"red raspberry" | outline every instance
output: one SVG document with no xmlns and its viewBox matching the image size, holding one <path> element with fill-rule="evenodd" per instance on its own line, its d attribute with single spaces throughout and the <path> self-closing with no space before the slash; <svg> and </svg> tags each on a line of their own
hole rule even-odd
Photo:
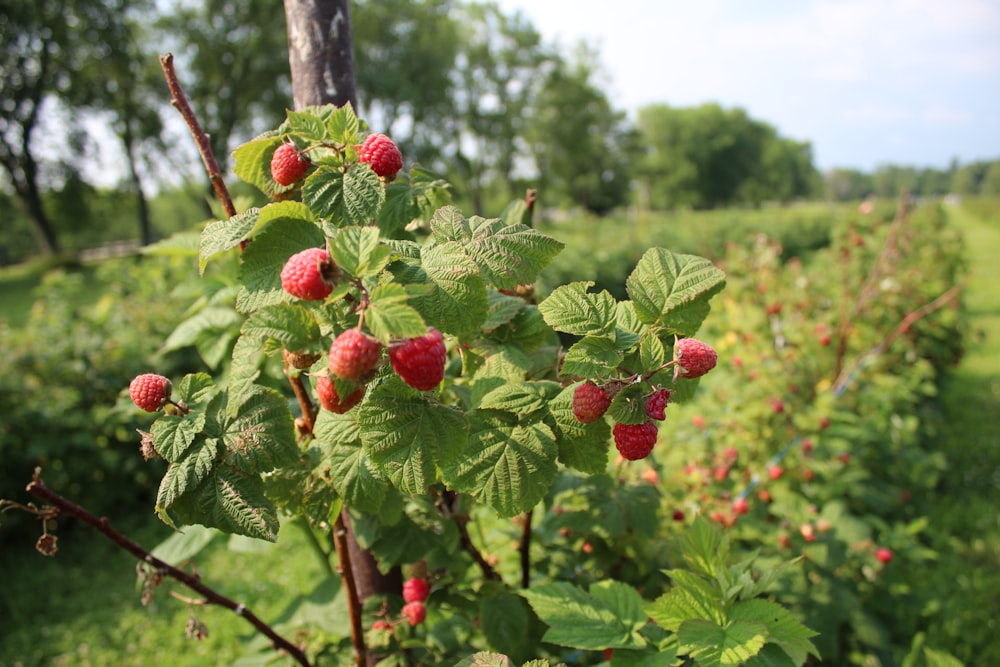
<svg viewBox="0 0 1000 667">
<path fill-rule="evenodd" d="M 300 154 L 296 145 L 290 142 L 282 143 L 274 152 L 270 164 L 272 176 L 276 182 L 283 186 L 289 186 L 301 179 L 312 164 Z"/>
<path fill-rule="evenodd" d="M 595 422 L 604 415 L 611 403 L 612 399 L 605 390 L 588 380 L 575 388 L 573 396 L 573 413 L 577 420 L 585 424 Z"/>
<path fill-rule="evenodd" d="M 404 382 L 414 388 L 425 391 L 435 389 L 443 379 L 446 360 L 446 350 L 442 335 L 437 329 L 429 328 L 428 333 L 423 336 L 409 339 L 404 342 L 389 349 L 389 355 L 393 368 Z"/>
<path fill-rule="evenodd" d="M 779 465 L 773 465 L 768 468 L 768 474 L 771 480 L 777 480 L 783 475 L 784 471 L 783 467 Z"/>
<path fill-rule="evenodd" d="M 648 456 L 656 443 L 658 431 L 657 425 L 651 420 L 641 424 L 627 424 L 617 423 L 613 428 L 613 435 L 616 446 L 620 454 L 627 460 L 638 460 Z"/>
<path fill-rule="evenodd" d="M 333 286 L 325 277 L 332 265 L 330 255 L 325 249 L 317 248 L 309 248 L 291 256 L 285 264 L 280 274 L 281 283 L 284 290 L 291 295 L 304 300 L 323 300 L 332 292 Z"/>
<path fill-rule="evenodd" d="M 384 620 L 376 620 L 372 625 L 372 631 L 386 631 L 391 630 L 391 624 Z"/>
<path fill-rule="evenodd" d="M 169 379 L 160 375 L 150 373 L 137 376 L 131 382 L 129 386 L 129 394 L 132 401 L 141 409 L 148 412 L 158 412 L 170 398 L 172 384 Z"/>
<path fill-rule="evenodd" d="M 683 338 L 676 341 L 674 348 L 674 359 L 677 364 L 675 371 L 675 377 L 696 378 L 704 375 L 714 368 L 717 362 L 717 353 L 712 347 L 701 341 L 691 338 Z"/>
<path fill-rule="evenodd" d="M 894 556 L 893 552 L 889 549 L 885 547 L 881 547 L 876 550 L 875 556 L 878 561 L 884 564 L 887 564 L 893 560 Z"/>
<path fill-rule="evenodd" d="M 669 389 L 663 389 L 661 388 L 650 395 L 645 404 L 645 409 L 646 413 L 649 418 L 661 421 L 665 419 L 665 409 L 672 393 Z"/>
<path fill-rule="evenodd" d="M 745 514 L 749 511 L 749 504 L 746 498 L 742 496 L 738 496 L 733 502 L 733 510 L 736 514 L 740 515 Z"/>
<path fill-rule="evenodd" d="M 342 401 L 337 392 L 335 384 L 329 377 L 324 375 L 317 378 L 316 385 L 316 391 L 322 407 L 331 412 L 338 414 L 343 414 L 347 412 L 357 405 L 364 398 L 364 387 L 359 387 Z"/>
<path fill-rule="evenodd" d="M 370 164 L 373 172 L 389 181 L 393 180 L 403 165 L 402 156 L 397 146 L 390 138 L 383 134 L 371 134 L 365 140 L 358 152 L 358 161 Z"/>
<path fill-rule="evenodd" d="M 377 365 L 382 345 L 378 341 L 367 336 L 358 329 L 349 329 L 340 334 L 333 342 L 329 352 L 329 359 L 330 369 L 334 374 L 343 379 L 358 379 L 368 374 Z"/>
<path fill-rule="evenodd" d="M 426 602 L 430 591 L 430 585 L 426 579 L 416 577 L 408 579 L 404 582 L 402 592 L 404 600 L 408 603 L 417 602 Z"/>
<path fill-rule="evenodd" d="M 411 626 L 416 626 L 422 623 L 426 617 L 426 608 L 424 603 L 420 601 L 414 601 L 406 604 L 402 607 L 402 612 L 407 618 Z"/>
</svg>

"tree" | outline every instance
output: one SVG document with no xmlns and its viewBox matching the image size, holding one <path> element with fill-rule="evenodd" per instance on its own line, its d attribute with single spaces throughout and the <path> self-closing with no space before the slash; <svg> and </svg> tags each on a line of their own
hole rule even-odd
<svg viewBox="0 0 1000 667">
<path fill-rule="evenodd" d="M 1000 159 L 990 163 L 984 175 L 979 194 L 993 196 L 1000 195 Z"/>
</svg>

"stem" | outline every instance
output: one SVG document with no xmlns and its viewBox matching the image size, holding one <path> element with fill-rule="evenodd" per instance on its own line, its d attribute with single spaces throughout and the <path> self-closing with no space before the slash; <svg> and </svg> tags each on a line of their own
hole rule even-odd
<svg viewBox="0 0 1000 667">
<path fill-rule="evenodd" d="M 463 548 L 473 559 L 481 569 L 485 578 L 497 581 L 502 581 L 502 577 L 484 557 L 472 541 L 467 526 L 469 516 L 462 514 L 451 514 L 451 510 L 455 505 L 457 493 L 446 489 L 442 495 L 442 500 L 451 516 L 454 520 L 459 531 L 460 541 Z"/>
<path fill-rule="evenodd" d="M 300 517 L 294 523 L 300 527 L 313 549 L 328 575 L 332 577 L 336 573 L 330 562 L 330 555 L 321 543 L 314 532 L 308 520 L 304 517 Z"/>
<path fill-rule="evenodd" d="M 302 374 L 293 369 L 289 361 L 289 352 L 283 349 L 283 361 L 284 371 L 289 380 L 290 385 L 295 396 L 299 404 L 304 422 L 306 433 L 311 436 L 313 431 L 317 412 L 302 378 Z"/>
<path fill-rule="evenodd" d="M 202 583 L 200 579 L 172 566 L 158 558 L 111 527 L 105 517 L 98 518 L 82 507 L 63 497 L 46 487 L 40 476 L 40 471 L 36 470 L 33 480 L 26 488 L 27 492 L 43 500 L 57 508 L 60 513 L 78 518 L 91 526 L 115 544 L 141 561 L 154 567 L 159 572 L 173 578 L 204 597 L 205 603 L 220 606 L 231 610 L 248 621 L 255 629 L 269 638 L 276 650 L 285 651 L 304 667 L 310 667 L 310 663 L 304 651 L 280 635 L 241 603 L 236 602 L 224 596 Z"/>
<path fill-rule="evenodd" d="M 354 578 L 353 570 L 348 550 L 347 529 L 345 518 L 346 509 L 342 509 L 336 521 L 333 534 L 339 565 L 339 569 L 348 599 L 348 607 L 350 612 L 352 637 L 355 655 L 355 666 L 360 667 L 366 663 L 366 651 L 362 623 L 362 609 Z"/>
<path fill-rule="evenodd" d="M 229 192 L 222 177 L 217 161 L 211 148 L 209 137 L 203 130 L 184 93 L 176 74 L 171 53 L 160 56 L 160 61 L 171 96 L 171 105 L 178 109 L 186 123 L 194 139 L 208 176 L 223 210 L 228 217 L 234 216 L 237 212 Z"/>
<path fill-rule="evenodd" d="M 522 535 L 519 547 L 522 573 L 521 584 L 522 589 L 526 589 L 530 588 L 531 572 L 530 551 L 532 535 L 532 528 L 533 510 L 528 510 L 523 517 L 524 521 L 522 531 Z"/>
</svg>

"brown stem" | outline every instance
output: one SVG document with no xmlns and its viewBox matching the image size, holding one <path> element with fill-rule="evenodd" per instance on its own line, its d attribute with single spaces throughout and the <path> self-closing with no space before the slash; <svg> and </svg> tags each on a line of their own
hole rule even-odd
<svg viewBox="0 0 1000 667">
<path fill-rule="evenodd" d="M 312 435 L 317 412 L 302 378 L 302 374 L 296 371 L 290 362 L 289 357 L 290 353 L 286 350 L 283 350 L 283 361 L 284 371 L 289 380 L 290 385 L 295 396 L 299 404 L 304 422 L 303 427 L 304 434 Z"/>
<path fill-rule="evenodd" d="M 346 509 L 342 509 L 334 525 L 333 535 L 339 564 L 339 569 L 348 600 L 348 606 L 351 618 L 352 643 L 354 647 L 355 665 L 361 667 L 367 663 L 365 642 L 362 624 L 362 609 L 355 582 L 353 570 L 348 547 L 348 531 L 345 518 Z"/>
<path fill-rule="evenodd" d="M 533 510 L 529 510 L 524 514 L 523 519 L 522 535 L 519 547 L 522 574 L 521 581 L 522 590 L 530 588 L 531 574 L 530 547 L 531 547 Z"/>
<path fill-rule="evenodd" d="M 211 183 L 225 214 L 230 217 L 234 216 L 237 212 L 229 192 L 222 177 L 217 161 L 211 148 L 209 137 L 203 130 L 184 93 L 176 74 L 171 53 L 160 56 L 160 61 L 171 96 L 171 104 L 180 112 L 188 127 L 193 137 Z"/>
<path fill-rule="evenodd" d="M 212 604 L 229 609 L 245 619 L 259 631 L 270 639 L 275 649 L 287 652 L 291 656 L 301 665 L 309 667 L 310 663 L 303 650 L 280 635 L 241 603 L 236 602 L 222 595 L 206 585 L 199 579 L 155 557 L 148 551 L 132 541 L 110 526 L 105 517 L 99 518 L 80 506 L 59 495 L 45 486 L 37 469 L 33 479 L 26 488 L 27 492 L 56 507 L 60 513 L 78 518 L 91 526 L 119 547 L 156 569 L 160 573 L 171 577 L 202 596 L 207 604 Z"/>
</svg>

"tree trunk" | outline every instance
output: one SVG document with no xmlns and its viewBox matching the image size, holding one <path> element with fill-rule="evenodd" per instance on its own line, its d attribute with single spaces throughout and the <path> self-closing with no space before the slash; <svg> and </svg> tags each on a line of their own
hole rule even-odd
<svg viewBox="0 0 1000 667">
<path fill-rule="evenodd" d="M 357 104 L 349 0 L 285 0 L 285 7 L 289 45 L 289 59 L 295 108 L 332 103 L 340 107 L 350 102 L 356 110 Z"/>
<path fill-rule="evenodd" d="M 133 135 L 126 119 L 126 127 L 121 137 L 129 168 L 130 179 L 136 198 L 140 237 L 140 243 L 143 247 L 152 243 L 152 231 L 148 203 L 144 193 L 140 176 L 137 167 Z"/>
</svg>

